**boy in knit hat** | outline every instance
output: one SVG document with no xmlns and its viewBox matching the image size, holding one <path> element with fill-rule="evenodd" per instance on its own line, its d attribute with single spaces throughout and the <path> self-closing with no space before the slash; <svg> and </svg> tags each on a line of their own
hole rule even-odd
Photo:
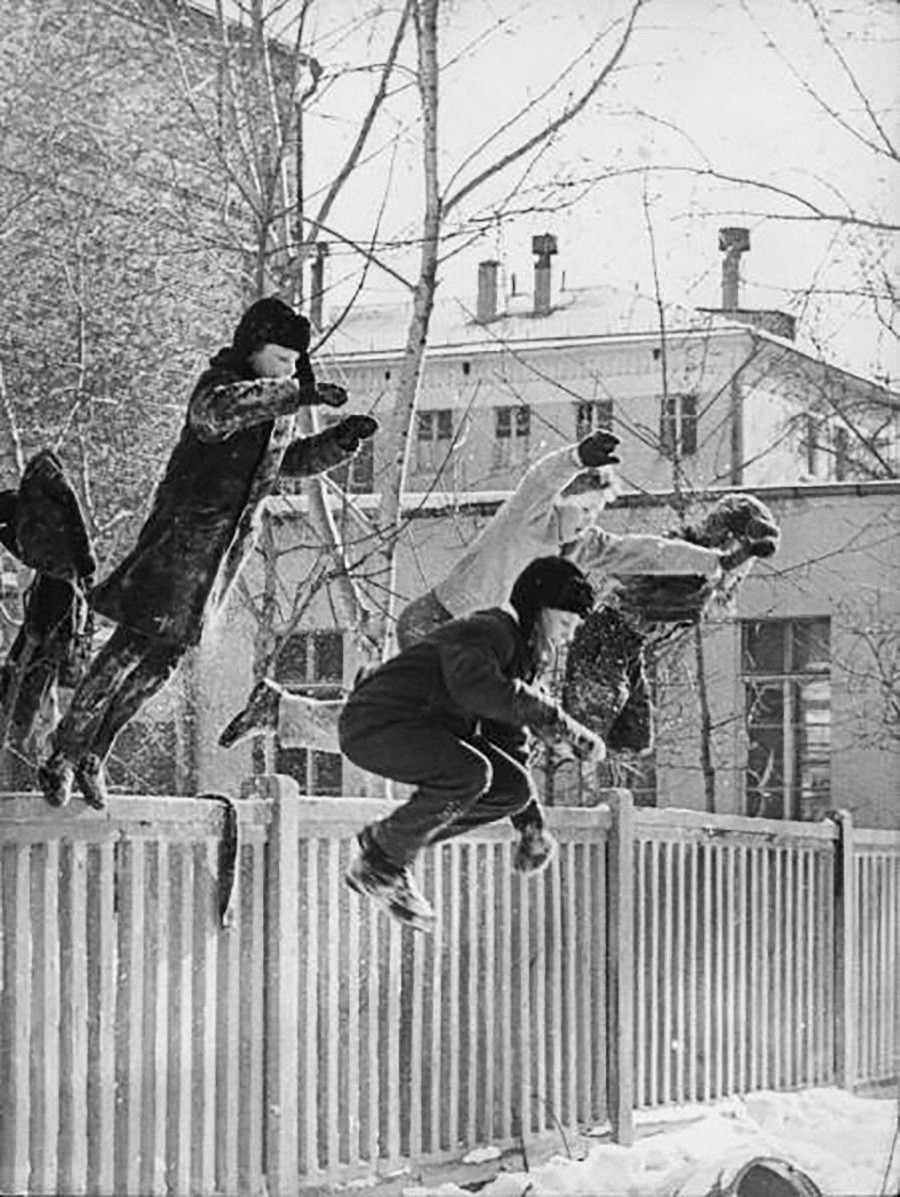
<svg viewBox="0 0 900 1197">
<path fill-rule="evenodd" d="M 369 416 L 352 415 L 312 437 L 294 437 L 294 415 L 301 406 L 318 403 L 341 407 L 348 397 L 340 387 L 316 383 L 308 360 L 309 322 L 274 296 L 254 302 L 239 321 L 230 346 L 219 351 L 196 384 L 188 404 L 186 420 L 133 551 L 91 594 L 92 608 L 118 625 L 73 695 L 69 709 L 52 737 L 53 753 L 38 773 L 44 796 L 51 805 L 66 805 L 76 781 L 86 802 L 100 809 L 106 804 L 103 764 L 118 732 L 163 685 L 186 650 L 199 642 L 207 613 L 221 607 L 252 544 L 258 505 L 272 492 L 280 475 L 310 476 L 345 462 L 378 427 Z"/>
<path fill-rule="evenodd" d="M 568 741 L 580 757 L 603 757 L 603 741 L 572 720 L 558 704 L 533 684 L 544 658 L 567 641 L 594 603 L 593 589 L 577 566 L 557 556 L 533 560 L 516 579 L 507 603 L 446 623 L 360 680 L 342 709 L 339 724 L 340 749 L 355 765 L 377 775 L 417 787 L 411 797 L 387 817 L 364 828 L 359 836 L 360 852 L 347 871 L 348 885 L 384 904 L 391 914 L 418 930 L 431 930 L 435 913 L 416 885 L 411 868 L 422 848 L 508 816 L 521 835 L 514 866 L 527 872 L 548 862 L 551 849 L 534 783 L 527 767 L 529 730 L 549 742 Z"/>
</svg>

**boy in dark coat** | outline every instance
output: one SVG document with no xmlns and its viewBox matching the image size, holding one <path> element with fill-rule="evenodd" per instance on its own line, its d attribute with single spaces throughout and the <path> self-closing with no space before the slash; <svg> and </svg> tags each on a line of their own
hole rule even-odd
<svg viewBox="0 0 900 1197">
<path fill-rule="evenodd" d="M 306 437 L 294 437 L 294 412 L 316 402 L 340 407 L 348 398 L 339 386 L 316 384 L 308 360 L 309 323 L 276 297 L 255 302 L 239 321 L 231 346 L 220 350 L 200 378 L 189 400 L 185 425 L 154 496 L 152 508 L 132 552 L 92 594 L 92 607 L 119 625 L 74 693 L 70 708 L 53 735 L 53 753 L 40 772 L 41 787 L 50 805 L 66 805 L 75 780 L 87 802 L 100 809 L 106 804 L 103 764 L 118 732 L 168 679 L 184 652 L 199 642 L 207 612 L 220 608 L 252 544 L 258 505 L 272 492 L 280 473 L 308 477 L 346 461 L 378 427 L 371 417 L 352 415 L 322 432 Z"/>
<path fill-rule="evenodd" d="M 550 742 L 567 739 L 580 757 L 603 756 L 603 741 L 568 717 L 559 705 L 532 684 L 544 656 L 567 640 L 593 603 L 593 590 L 579 568 L 559 557 L 533 560 L 515 581 L 508 606 L 488 609 L 442 626 L 362 679 L 348 698 L 339 720 L 340 747 L 349 760 L 369 772 L 417 787 L 410 799 L 385 818 L 364 828 L 359 837 L 360 853 L 347 872 L 348 885 L 384 904 L 391 914 L 418 930 L 431 930 L 434 911 L 416 886 L 411 867 L 421 848 L 509 815 L 521 836 L 514 863 L 523 872 L 545 866 L 553 849 L 528 767 L 528 728 Z"/>
<path fill-rule="evenodd" d="M 23 621 L 0 672 L 0 720 L 2 745 L 19 765 L 11 770 L 11 784 L 33 784 L 24 750 L 38 716 L 57 685 L 74 686 L 85 666 L 90 644 L 87 598 L 97 566 L 78 500 L 55 453 L 44 449 L 27 463 L 18 489 L 0 492 L 0 542 L 8 552 L 36 572 L 24 598 Z"/>
</svg>

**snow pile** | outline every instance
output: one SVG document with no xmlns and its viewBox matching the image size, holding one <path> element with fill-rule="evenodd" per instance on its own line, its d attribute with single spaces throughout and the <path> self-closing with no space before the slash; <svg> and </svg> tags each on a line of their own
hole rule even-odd
<svg viewBox="0 0 900 1197">
<path fill-rule="evenodd" d="M 865 1099 L 834 1088 L 788 1093 L 765 1092 L 727 1099 L 709 1107 L 687 1107 L 677 1111 L 682 1118 L 694 1116 L 690 1124 L 672 1122 L 627 1148 L 613 1144 L 595 1145 L 581 1161 L 558 1156 L 529 1172 L 505 1172 L 479 1190 L 484 1197 L 644 1197 L 706 1197 L 717 1182 L 724 1187 L 748 1160 L 762 1155 L 788 1161 L 814 1180 L 826 1197 L 869 1196 L 897 1193 L 900 1182 L 900 1144 L 896 1149 L 886 1188 L 885 1174 L 900 1111 L 896 1099 Z M 415 1196 L 465 1197 L 467 1190 L 445 1183 L 434 1189 L 416 1188 Z"/>
</svg>

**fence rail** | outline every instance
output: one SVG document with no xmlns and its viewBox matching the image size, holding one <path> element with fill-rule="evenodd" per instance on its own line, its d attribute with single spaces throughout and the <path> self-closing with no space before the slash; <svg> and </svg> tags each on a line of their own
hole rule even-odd
<svg viewBox="0 0 900 1197">
<path fill-rule="evenodd" d="M 107 812 L 49 810 L 36 796 L 0 796 L 0 1193 L 279 1194 L 364 1172 L 453 1156 L 478 1143 L 506 1144 L 610 1121 L 617 1139 L 628 1142 L 633 1110 L 766 1088 L 880 1081 L 897 1076 L 900 966 L 900 835 L 854 828 L 850 820 L 803 824 L 634 808 L 627 792 L 609 792 L 609 806 L 548 812 L 561 848 L 547 872 L 529 879 L 511 873 L 512 830 L 499 824 L 426 853 L 418 876 L 438 911 L 438 932 L 426 939 L 398 926 L 343 884 L 355 831 L 385 808 L 374 801 L 302 799 L 288 778 L 268 778 L 247 800 L 114 798 Z"/>
</svg>

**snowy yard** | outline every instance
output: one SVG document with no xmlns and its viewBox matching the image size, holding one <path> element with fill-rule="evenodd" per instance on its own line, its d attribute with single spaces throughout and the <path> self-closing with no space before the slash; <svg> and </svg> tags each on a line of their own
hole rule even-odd
<svg viewBox="0 0 900 1197">
<path fill-rule="evenodd" d="M 900 1145 L 894 1139 L 900 1115 L 900 1098 L 861 1098 L 837 1089 L 820 1089 L 789 1093 L 765 1092 L 723 1100 L 710 1107 L 692 1106 L 637 1116 L 638 1131 L 652 1116 L 654 1129 L 627 1148 L 611 1144 L 595 1144 L 580 1161 L 559 1155 L 528 1172 L 504 1171 L 477 1191 L 487 1197 L 706 1197 L 718 1182 L 723 1188 L 744 1163 L 755 1157 L 774 1157 L 791 1162 L 813 1180 L 827 1197 L 876 1197 L 900 1194 Z M 473 1191 L 462 1174 L 456 1183 L 446 1181 L 436 1186 L 410 1185 L 402 1190 L 404 1197 L 465 1197 Z M 660 1128 L 660 1119 L 668 1117 L 668 1124 Z M 888 1158 L 895 1148 L 888 1176 Z"/>
</svg>

